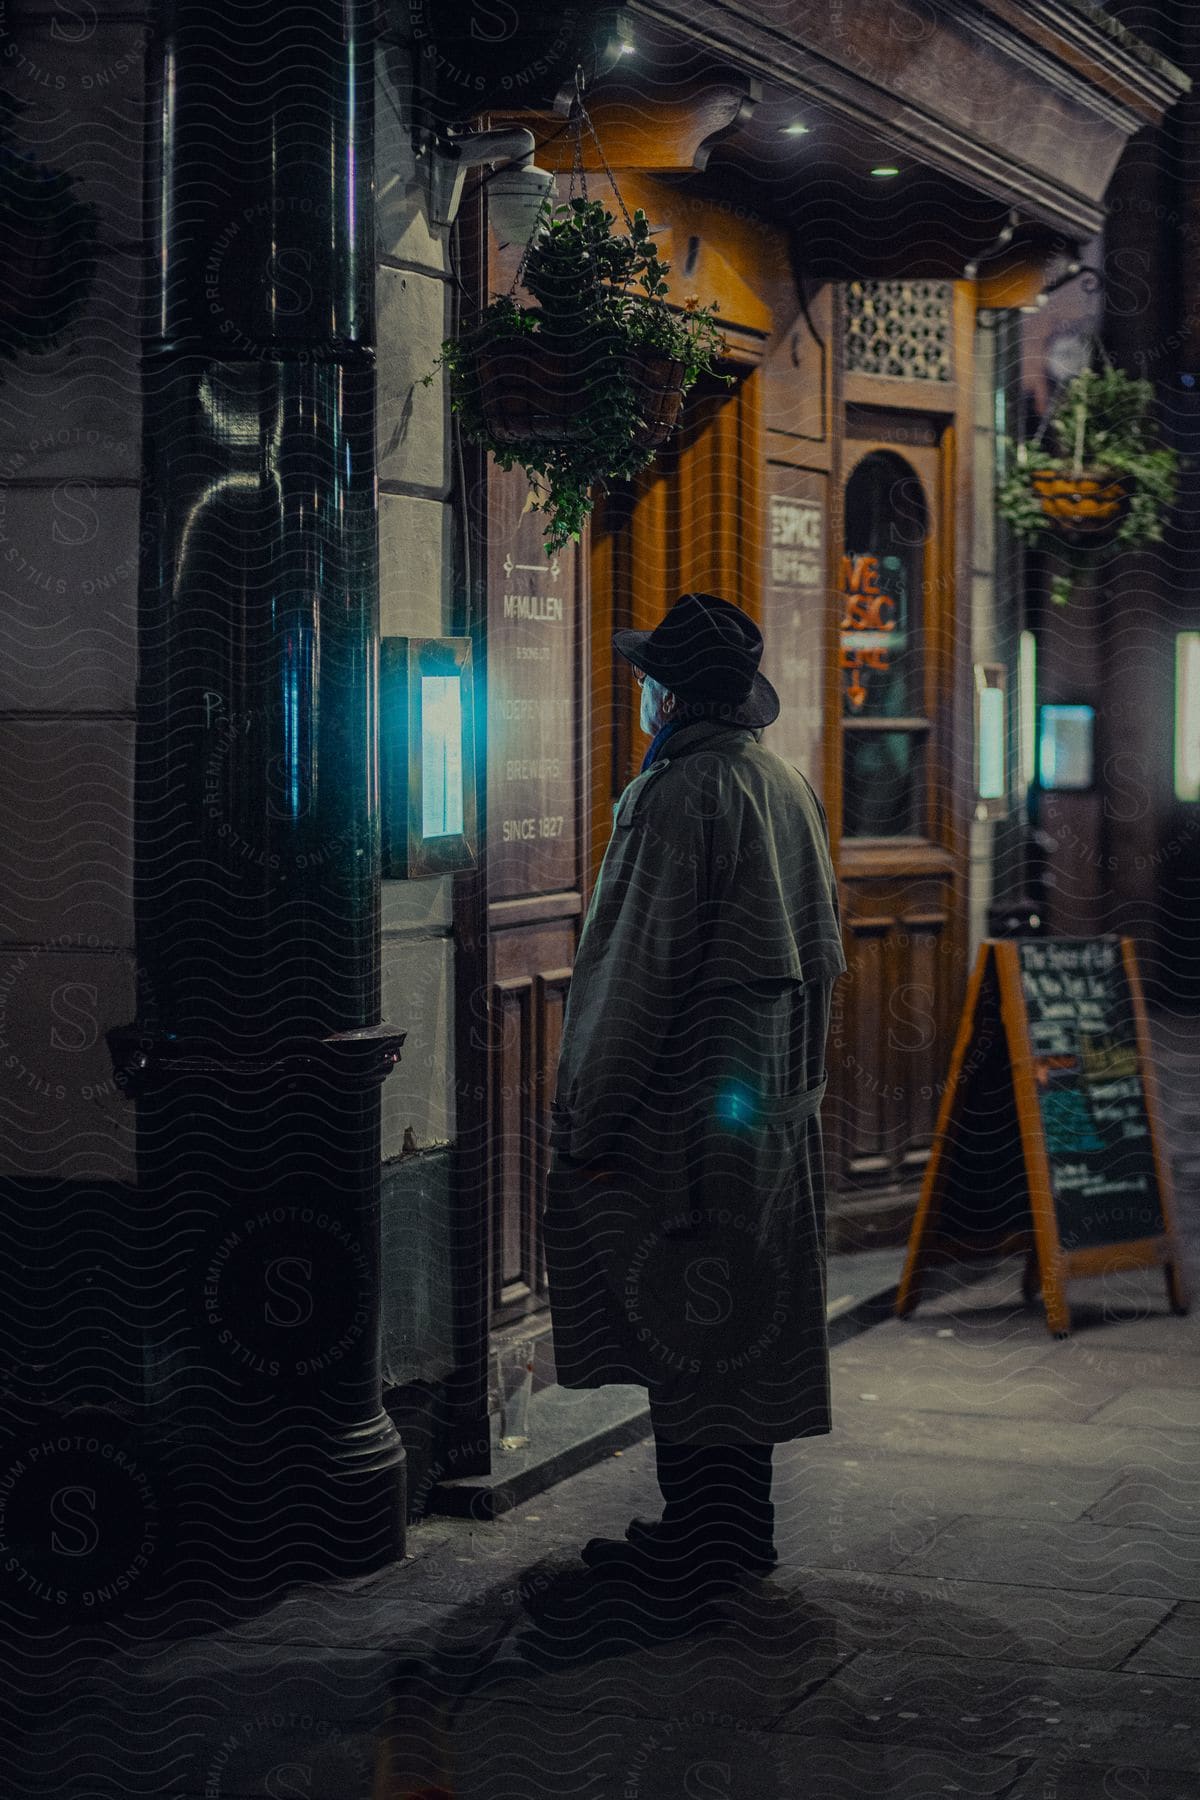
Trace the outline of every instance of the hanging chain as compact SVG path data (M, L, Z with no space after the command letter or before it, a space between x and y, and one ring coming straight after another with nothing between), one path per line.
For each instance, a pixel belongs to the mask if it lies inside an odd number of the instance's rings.
M578 181L580 198L586 203L589 199L586 168L583 153L583 124L587 116L583 103L584 79L582 65L577 65L575 73L575 93L570 108L569 119L573 145L573 156L568 197L568 202L574 200Z
M633 221L604 152L597 131L583 101L585 81L582 65L577 65L575 73L575 91L567 118L572 141L572 155L567 198L568 204L576 198L576 191L584 202L590 200L583 146L583 135L585 126L595 146L597 157L615 196L626 227L632 234ZM525 245L507 296L512 298L521 282L537 232L536 227Z
M585 112L584 116L596 147L599 159L619 205L626 227L632 232L633 222L604 153L598 136L589 115Z
M1085 339L1086 355L1079 374L1087 372L1097 354L1107 373L1113 373L1114 365L1100 334L1095 331L1089 331ZM1038 449L1049 426L1060 421L1062 399L1067 383L1043 416L1029 448ZM1083 419L1086 415L1082 413L1077 415L1073 468L1076 475L1081 472L1080 457Z
M585 115L582 107L583 73L581 66L577 66L575 74L575 93L568 115L568 126L573 146L568 188L568 204L575 198L577 181L585 201L588 196L582 149L582 128ZM521 282L538 232L536 224L521 254L507 297L512 298ZM555 173L555 179L562 173L561 166Z
M534 240L537 235L537 228L536 223L523 249L520 257L511 283L506 298L512 299L522 281Z
M627 227L632 230L632 221L606 158L597 132L583 99L585 82L582 65L577 65L575 76L575 94L570 111L574 149L570 196L574 197L575 185L577 179L581 197L586 202L589 198L586 166L583 151L583 128L587 129L595 145L597 156L616 198Z

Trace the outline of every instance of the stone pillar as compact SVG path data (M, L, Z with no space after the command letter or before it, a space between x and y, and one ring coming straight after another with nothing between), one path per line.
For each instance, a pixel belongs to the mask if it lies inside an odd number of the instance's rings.
M145 363L143 555L140 590L136 909L144 992L137 1026L112 1038L138 1100L138 1181L145 1198L146 1378L152 1416L169 1453L184 1521L204 1559L228 1549L228 1580L365 1570L403 1551L404 1451L379 1399L380 1090L404 1035L380 1020L380 867L373 218L373 8L363 0L287 1L267 13L247 0L165 0L151 54L150 221L152 304Z

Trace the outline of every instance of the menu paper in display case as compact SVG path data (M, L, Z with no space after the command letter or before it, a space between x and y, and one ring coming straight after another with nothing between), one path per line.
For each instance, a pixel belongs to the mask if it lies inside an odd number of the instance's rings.
M413 879L474 867L477 857L474 721L471 640L467 638L381 638L380 687L380 753L382 878Z

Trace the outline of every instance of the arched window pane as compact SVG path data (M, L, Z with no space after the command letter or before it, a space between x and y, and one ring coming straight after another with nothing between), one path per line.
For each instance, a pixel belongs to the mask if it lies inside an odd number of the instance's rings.
M915 721L923 716L922 630L924 552L929 528L923 488L913 468L898 455L874 451L863 458L848 480L845 499L845 547L842 563L843 606L840 641L844 761L842 830L845 837L919 836L925 736L921 729L882 730L879 720Z
M919 636L924 546L929 529L922 487L913 469L897 455L872 452L858 465L847 484L845 503L845 550L842 561L841 661L843 673L843 716L848 717L904 717L922 713Z

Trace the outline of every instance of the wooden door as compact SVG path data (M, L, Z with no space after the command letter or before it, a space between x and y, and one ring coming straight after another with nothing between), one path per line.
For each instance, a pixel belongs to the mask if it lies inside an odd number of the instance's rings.
M955 603L955 436L952 417L863 406L849 408L843 462L838 705L840 744L840 875L849 973L836 989L830 1047L831 1107L839 1184L853 1188L916 1183L928 1157L960 994L967 873L960 762L971 747L961 742L955 698L961 677Z
M730 600L761 621L762 503L762 441L759 371L739 370L731 387L714 379L698 384L688 398L678 434L643 474L609 494L598 509L592 532L591 583L591 877L593 882L611 833L613 802L636 772L648 742L638 727L640 696L629 666L612 648L612 632L619 628L652 629L675 600L685 592L708 592Z

